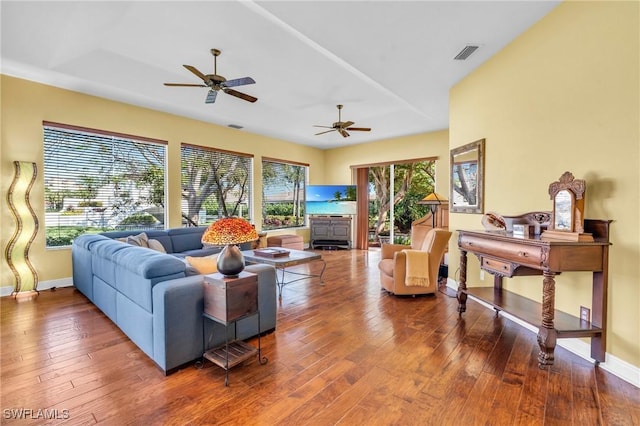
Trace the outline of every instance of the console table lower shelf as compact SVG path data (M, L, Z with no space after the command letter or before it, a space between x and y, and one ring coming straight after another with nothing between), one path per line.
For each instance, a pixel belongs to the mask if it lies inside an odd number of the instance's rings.
M465 293L490 305L496 310L496 316L501 310L524 322L539 328L540 322L542 315L542 304L512 292L502 289L495 289L492 287L466 287ZM558 310L554 310L554 329L558 338L594 337L602 335L602 329L593 325L591 322L585 321L577 317Z

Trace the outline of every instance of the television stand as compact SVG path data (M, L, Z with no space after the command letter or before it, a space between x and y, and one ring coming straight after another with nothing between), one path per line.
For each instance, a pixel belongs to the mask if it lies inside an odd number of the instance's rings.
M330 249L350 249L350 241L332 240L313 240L311 243L313 249L317 248Z
M351 225L352 219L350 216L344 217L332 217L310 217L310 245L311 249L322 247L334 247L346 249L351 249Z

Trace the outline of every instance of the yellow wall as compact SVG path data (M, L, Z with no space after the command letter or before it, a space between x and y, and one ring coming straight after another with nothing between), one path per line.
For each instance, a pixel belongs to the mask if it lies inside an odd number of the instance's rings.
M450 93L450 148L486 137L485 210L510 215L536 210L552 210L547 187L567 170L587 181L585 217L597 219L613 219L610 251L607 352L635 366L640 366L640 285L640 245L639 210L640 179L639 6L639 2L567 2L561 4L548 15L452 89ZM556 307L578 317L580 305L591 306L590 275L585 273L566 273L557 278ZM506 287L535 300L541 299L541 279L522 277L506 281ZM451 229L479 229L481 216L472 214L450 214ZM469 256L468 284L480 284L477 258ZM450 256L450 274L452 278L459 264L458 258ZM455 234L450 245L451 251L457 251ZM485 285L492 284L487 273Z
M286 159L310 164L310 182L322 182L324 178L324 154L321 150L155 111L1 75L0 81L1 95L1 124L0 163L2 203L0 210L1 231L0 240L4 251L14 229L14 222L6 203L6 197L13 175L13 160L36 162L40 174L31 194L32 204L40 220L40 231L31 248L30 258L37 269L41 282L71 277L70 248L45 250L43 167L43 139L42 124L43 120L159 139L168 141L168 214L167 227L177 227L181 224L180 211L180 142L254 154L255 182L261 182L261 169L260 162L262 156ZM3 255L0 282L2 286L13 286L15 276L10 272ZM254 207L261 205L261 190L253 191L254 220L258 227L261 222L261 209Z
M444 195L448 193L449 184L448 169L449 160L448 139L448 130L395 138L364 144L352 145L325 151L325 166L324 175L326 184L339 184L350 182L351 176L349 168L355 165L371 164L375 163L400 161L408 159L431 157L437 157L436 166L436 180L437 192Z

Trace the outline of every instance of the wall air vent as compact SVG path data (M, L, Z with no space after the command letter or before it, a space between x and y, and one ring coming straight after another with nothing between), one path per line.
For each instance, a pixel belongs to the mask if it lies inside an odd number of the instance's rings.
M466 60L470 55L476 51L479 47L478 45L467 45L453 58L456 60Z
M235 129L242 129L243 127L243 126L235 124L229 124L228 127Z

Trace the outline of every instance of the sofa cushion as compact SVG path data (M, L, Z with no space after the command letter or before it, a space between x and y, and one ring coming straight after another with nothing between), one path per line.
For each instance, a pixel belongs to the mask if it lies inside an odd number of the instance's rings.
M125 246L125 249L119 251L113 254L112 259L117 266L128 269L136 274L148 279L175 274L180 272L184 273L185 265L183 262L173 256L140 247L130 246Z
M135 247L110 239L103 240L95 242L91 247L91 251L93 254L91 258L93 274L101 279L106 283L114 287L115 287L115 275L116 265L113 260L114 255L120 251Z
M203 248L201 240L203 234L207 227L203 226L199 227L173 228L166 231L172 242L173 248L173 252L178 253L183 253L190 250L199 250Z
M73 240L73 244L88 250L95 242L100 241L108 240L108 238L100 234L84 234L77 237Z
M159 282L185 277L185 263L173 256L156 252L147 248L131 246L126 246L126 248L115 253L112 260L116 266L115 278L114 282L116 289L130 300L148 312L153 313L152 300L152 288Z
M154 357L153 346L153 316L151 312L147 310L143 310L135 303L121 293L117 293L115 306L116 310L117 323L121 330L146 354L152 358Z

